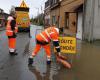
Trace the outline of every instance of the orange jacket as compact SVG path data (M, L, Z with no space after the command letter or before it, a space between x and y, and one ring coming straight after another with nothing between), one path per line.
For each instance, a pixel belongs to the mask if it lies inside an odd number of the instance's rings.
M49 42L52 40L54 41L58 41L59 33L58 29L55 27L50 27L46 29L36 36L36 38L38 41Z
M9 36L13 36L13 32L17 33L18 31L17 24L14 31L11 29L11 25L10 24L13 19L13 17L9 16L8 19L6 29L6 35Z

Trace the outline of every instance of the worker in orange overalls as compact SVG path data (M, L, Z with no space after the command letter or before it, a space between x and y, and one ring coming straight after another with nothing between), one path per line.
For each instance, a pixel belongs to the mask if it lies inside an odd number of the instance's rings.
M37 54L41 47L43 47L46 52L47 56L47 63L50 64L51 60L51 55L50 48L50 44L49 44L52 39L54 44L54 45L58 53L60 54L60 48L58 40L59 34L59 29L55 27L50 27L46 29L39 34L36 35L36 46L32 54L29 58L29 64L32 64L33 63L33 59Z
M59 57L57 57L57 60L62 63L63 61L64 63L66 62L59 58L61 55L60 52L60 48L58 39L59 35L59 29L54 26L52 27L47 28L39 34L36 35L36 46L33 52L32 51L32 55L31 55L28 60L28 64L31 65L33 64L33 59L37 54L41 47L43 47L46 52L47 56L47 64L50 64L51 62L51 55L50 44L49 44L51 40L52 40L56 50L58 54L57 54ZM70 67L70 64L68 64L69 67ZM64 64L66 65L68 65L66 64Z
M6 30L6 34L8 37L8 41L9 51L10 55L17 55L16 50L16 34L18 30L18 29L16 25L16 14L14 13L10 13L10 16L8 16Z

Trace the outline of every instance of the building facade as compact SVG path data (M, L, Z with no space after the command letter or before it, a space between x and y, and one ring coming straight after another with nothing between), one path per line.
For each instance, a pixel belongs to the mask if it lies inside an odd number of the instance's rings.
M7 18L9 14L5 13L4 13L3 9L0 9L0 27L5 27Z
M51 23L50 20L50 0L46 1L48 2L45 2L45 7L44 14L44 18L45 20L44 19L45 27L49 27L47 26Z
M84 25L83 32L84 30L83 35L84 40L88 40L89 42L94 41L99 39L100 41L100 0L85 0L85 9L84 7L85 10L84 15L85 13L84 18Z
M55 25L59 28L62 28L63 27L64 32L63 33L68 35L71 36L77 36L77 38L82 39L82 17L83 13L82 15L83 11L83 5L84 1L82 0L51 0L49 1L50 5L49 3L50 8L49 6L50 21L50 24L57 24ZM45 7L45 11L46 13L46 9Z

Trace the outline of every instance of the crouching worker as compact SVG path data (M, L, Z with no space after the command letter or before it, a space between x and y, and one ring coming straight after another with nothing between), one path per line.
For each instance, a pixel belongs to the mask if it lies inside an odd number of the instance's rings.
M8 40L9 54L12 55L17 55L16 50L16 34L18 30L17 26L16 25L16 14L14 13L10 13L10 16L8 16L6 30L6 35L8 36Z
M56 50L58 54L57 55L57 59L60 63L61 62L59 58L60 58L61 54L60 53L60 48L58 39L59 35L59 29L54 26L55 27L51 27L47 28L39 34L36 35L36 46L33 52L32 51L32 55L29 57L28 62L29 65L32 65L34 61L33 60L34 58L37 54L41 47L43 47L46 53L47 57L47 64L50 64L51 62L51 54L50 50L51 52L50 48L50 44L51 40L52 40Z

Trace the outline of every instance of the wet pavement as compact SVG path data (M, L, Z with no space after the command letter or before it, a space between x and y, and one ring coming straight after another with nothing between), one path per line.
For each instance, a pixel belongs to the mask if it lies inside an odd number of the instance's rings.
M34 58L34 62L33 66L28 66L28 58L29 56L32 52L35 46L35 35L43 30L41 26L37 26L33 25L31 27L31 38L29 38L29 34L27 33L18 33L17 42L17 49L18 55L16 56L10 56L8 52L7 39L7 37L5 35L5 31L0 31L0 80L100 80L100 75L99 77L100 69L100 63L99 65L100 57L100 51L99 53L100 45L100 41L97 41L91 44L83 41L77 40L77 53L73 55L69 54L65 54L67 55L69 59L68 60L72 65L72 69L67 69L63 66L60 64L56 63L56 60L54 55L52 52L52 61L51 65L47 65L46 62L46 57L45 53L43 49L41 49L37 56Z

